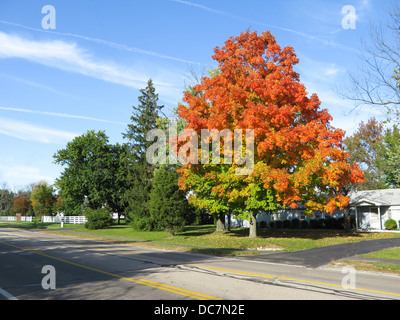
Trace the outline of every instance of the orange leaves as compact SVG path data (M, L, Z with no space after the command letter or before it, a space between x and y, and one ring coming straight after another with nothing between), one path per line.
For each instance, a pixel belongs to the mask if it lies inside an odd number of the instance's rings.
M210 193L232 203L234 199L243 204L251 202L251 209L264 205L268 190L268 205L274 202L284 206L296 207L298 202L307 203L307 208L320 210L325 209L329 211L345 206L348 201L347 197L338 195L343 185L359 183L362 179L362 174L358 167L349 165L347 155L342 147L344 132L330 126L331 116L326 109L320 110L321 102L315 93L309 97L304 85L300 83L299 76L292 68L299 62L292 47L281 48L269 31L259 34L248 31L227 40L224 46L216 48L213 57L218 63L219 71L203 78L201 84L185 94L183 101L189 106L179 106L179 115L187 121L188 127L193 129L200 135L202 129L254 129L255 147L254 159L255 167L250 175L239 180L234 177L236 170L226 170L226 166L201 167L201 165L185 166L181 171L181 186L189 187L196 190L203 190L208 185ZM327 198L320 197L318 193L326 193ZM204 202L208 201L204 192Z

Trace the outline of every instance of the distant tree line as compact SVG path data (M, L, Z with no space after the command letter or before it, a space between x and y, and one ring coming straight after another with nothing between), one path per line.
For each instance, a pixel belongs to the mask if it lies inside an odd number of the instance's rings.
M20 214L24 216L35 216L50 215L56 212L63 212L65 208L64 204L65 204L64 198L54 192L54 188L45 181L30 185L23 189L19 190L15 192L8 189L4 184L0 190L0 215L5 216L12 216L16 214Z

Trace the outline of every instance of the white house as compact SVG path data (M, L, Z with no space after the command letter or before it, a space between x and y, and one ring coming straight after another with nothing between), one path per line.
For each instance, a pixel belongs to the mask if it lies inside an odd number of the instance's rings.
M400 213L400 189L385 189L381 190L373 190L353 192L350 196L350 215L355 217L357 229L385 230L384 223L389 219L395 220L399 227ZM344 216L343 211L337 210L332 214L321 212L315 212L313 217L305 216L303 208L297 209L283 209L279 210L273 214L266 214L264 211L257 215L257 222L265 221L268 226L271 221L280 221L296 219L302 220L323 219L329 216L335 218L340 218ZM235 219L231 217L231 226L236 227L249 227L249 222L246 220Z
M399 225L400 215L400 189L385 189L381 190L373 190L354 192L350 197L350 205L354 210L356 221L357 229L366 229L381 230L385 229L384 224L388 219L394 219Z

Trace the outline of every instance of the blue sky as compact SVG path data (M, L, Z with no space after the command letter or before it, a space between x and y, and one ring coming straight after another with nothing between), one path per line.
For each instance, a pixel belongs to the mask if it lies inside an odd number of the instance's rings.
M66 146L67 142L89 130L105 130L112 143L123 142L121 133L125 132L132 110L131 106L136 105L139 92L151 78L167 111L171 111L181 100L191 67L198 72L217 65L211 58L215 46L222 46L228 38L248 29L259 31L270 30L281 46L293 46L301 62L296 68L309 93L317 93L321 100L323 108L327 108L333 117L332 125L345 130L350 135L360 122L374 116L379 119L383 116L379 111L367 108L350 113L354 103L342 99L336 92L345 82L347 69L357 71L361 61L357 55L361 49L361 39L368 37L368 24L386 19L391 2L374 0L284 0L280 1L262 0L237 1L233 0L193 0L103 1L1 0L0 5L0 151L0 184L6 183L9 188L20 189L31 183L45 180L52 184L63 168L53 163L53 154ZM51 4L56 10L56 29L42 29L42 8ZM342 7L349 4L356 9L356 29L342 28Z

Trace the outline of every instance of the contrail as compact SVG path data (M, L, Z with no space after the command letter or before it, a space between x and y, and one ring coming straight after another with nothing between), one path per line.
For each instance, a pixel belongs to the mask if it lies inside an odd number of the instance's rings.
M355 53L359 53L359 51L355 49L342 44L331 41L315 36L302 32L289 28L268 24L261 22L253 20L246 19L239 16L233 15L229 13L211 8L206 6L183 0L170 0L170 1L201 9L212 13L228 17L233 19L252 24L257 25L263 26L268 28L272 28L284 31L295 34L313 41L317 41L325 45L341 49L346 51L350 51Z
M100 122L111 123L121 125L127 125L126 123L96 118L85 116L76 115L63 113L52 112L33 110L26 109L20 108L4 107L0 107L0 110L3 110L17 112L29 113L45 115L50 116L79 119L94 121Z
M147 55L163 59L166 59L182 63L191 64L202 65L198 62L192 61L191 60L183 59L162 54L157 52L151 51L146 50L134 47L130 47L126 45L113 42L97 38L94 38L82 35L77 34L45 30L24 25L16 23L3 20L0 20L0 23L25 29L37 32L45 33L53 35L57 35L76 38L104 45L115 49Z

